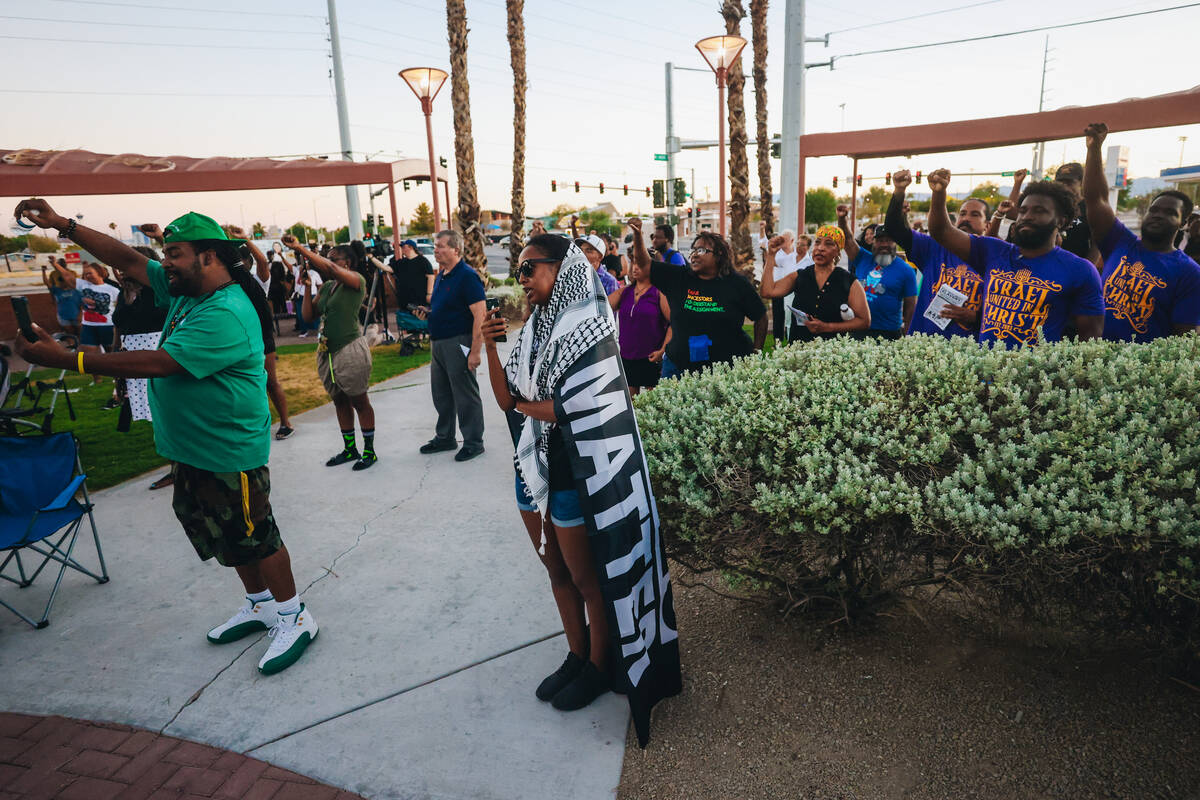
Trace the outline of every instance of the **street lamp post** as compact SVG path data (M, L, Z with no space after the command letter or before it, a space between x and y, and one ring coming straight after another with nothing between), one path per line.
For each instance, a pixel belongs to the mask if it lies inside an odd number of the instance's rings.
M434 225L435 232L441 229L440 203L438 197L436 164L434 152L431 119L432 103L448 77L448 72L435 68L424 67L406 69L399 72L399 76L404 80L420 101L426 124L429 165L429 176L432 188Z
M745 39L739 36L723 35L701 39L695 46L715 73L718 90L719 105L719 230L722 237L726 236L726 130L727 126L725 93L728 68L739 56L746 43Z

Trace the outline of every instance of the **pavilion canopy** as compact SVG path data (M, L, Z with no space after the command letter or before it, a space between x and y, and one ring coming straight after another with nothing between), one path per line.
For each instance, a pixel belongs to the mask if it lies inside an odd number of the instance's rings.
M0 150L0 196L106 195L175 192L224 191L377 184L390 184L405 180L429 180L429 162L422 159L407 159L394 162L354 162L310 158L291 160L260 158L153 156L137 154L101 154L83 150L23 150ZM438 168L437 180L447 182L446 170Z

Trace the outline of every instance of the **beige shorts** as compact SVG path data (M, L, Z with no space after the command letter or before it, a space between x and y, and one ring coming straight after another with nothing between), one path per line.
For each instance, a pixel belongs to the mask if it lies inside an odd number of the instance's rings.
M372 361L372 356L366 337L360 337L332 354L322 348L318 348L317 355L318 374L328 395L335 400L340 396L354 397L365 394L368 390Z

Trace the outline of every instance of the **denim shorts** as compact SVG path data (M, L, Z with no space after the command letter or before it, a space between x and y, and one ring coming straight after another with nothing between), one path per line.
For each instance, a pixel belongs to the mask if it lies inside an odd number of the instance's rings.
M585 525L577 489L550 491L549 501L551 522L557 527L573 527ZM522 511L536 512L536 508L530 499L526 486L519 473L515 473L515 491L518 508Z
M114 326L110 325L82 325L79 340L79 344L89 346L101 346L107 351L112 349L114 330Z

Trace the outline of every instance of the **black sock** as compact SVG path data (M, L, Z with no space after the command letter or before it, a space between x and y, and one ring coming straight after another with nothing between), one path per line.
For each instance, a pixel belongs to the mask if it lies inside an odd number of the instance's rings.
M341 431L344 443L344 452L356 452L356 445L354 428L349 428L351 429Z
M370 429L363 428L362 431L364 442L363 455L374 455L374 436L375 432L374 428Z

